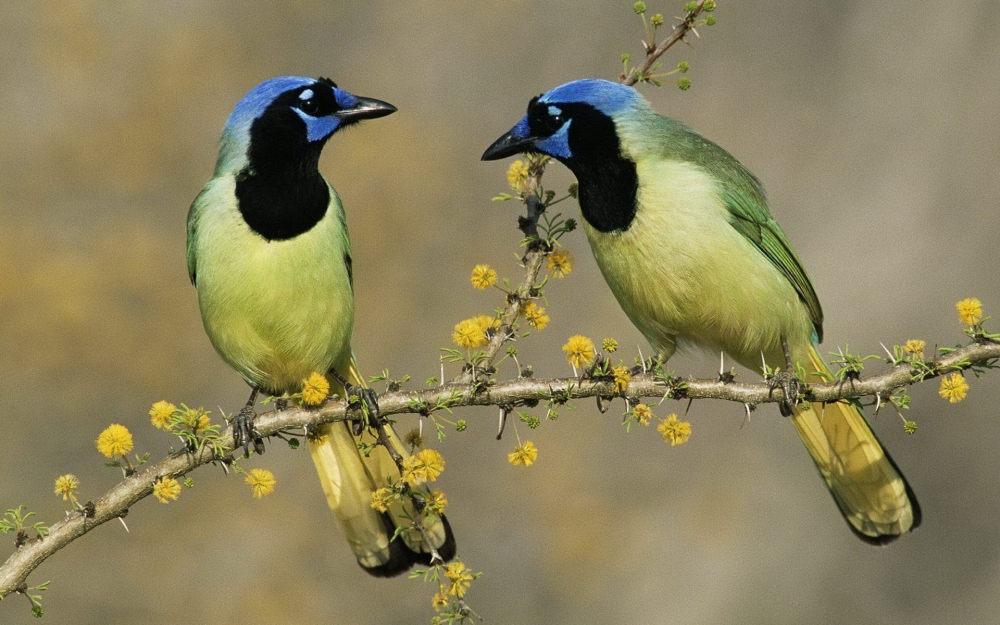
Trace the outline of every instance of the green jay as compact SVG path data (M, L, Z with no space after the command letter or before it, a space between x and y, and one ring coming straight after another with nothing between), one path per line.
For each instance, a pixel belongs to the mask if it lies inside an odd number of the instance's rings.
M330 80L288 76L268 79L253 89L237 104L223 128L215 172L191 206L187 224L187 259L190 278L196 289L205 330L218 353L253 388L249 402L232 421L236 446L252 444L260 452L263 445L252 426L257 392L278 395L300 391L305 379L315 372L331 375L335 390L342 398L354 386L372 402L350 348L354 313L352 261L344 210L337 193L319 173L318 162L325 143L335 132L363 120L391 115L397 108L383 101L351 95ZM366 429L354 430L344 421L311 430L308 444L329 505L360 565L374 576L396 576L417 562L429 563L430 551L417 530L409 526L393 541L395 530L414 511L409 501L397 501L383 514L372 508L372 492L400 479L400 474L387 449L378 446L363 454L358 444L371 445L376 438ZM446 518L430 516L424 522L430 541L446 560L455 556L455 541ZM404 458L408 455L399 438L389 429L390 442Z
M606 282L629 319L666 361L679 347L696 346L727 354L748 368L759 369L762 359L771 368L806 371L806 381L830 380L833 376L815 348L822 338L823 313L816 294L795 252L770 212L761 182L734 157L679 121L659 115L634 88L603 80L589 79L566 83L530 101L525 117L487 149L482 160L494 160L522 153L544 153L567 165L579 182L579 203L589 244ZM841 402L809 407L784 405L781 411L790 417L843 516L857 536L868 543L885 544L920 525L921 511L912 490L854 403Z

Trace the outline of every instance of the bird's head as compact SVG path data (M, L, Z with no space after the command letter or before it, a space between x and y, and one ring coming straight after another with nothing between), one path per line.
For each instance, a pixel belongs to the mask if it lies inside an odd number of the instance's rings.
M572 168L582 161L619 157L620 147L617 125L636 113L649 110L649 105L635 89L617 83L596 79L585 79L567 83L531 100L525 116L509 131L494 142L482 156L482 160L495 160L522 153L542 153L558 159Z
M250 91L236 106L226 122L220 141L220 152L216 172L237 172L248 166L254 169L281 162L293 162L304 158L317 159L327 139L338 130L362 120L386 116L398 110L393 106L380 100L356 96L341 89L330 79L287 76L266 80Z

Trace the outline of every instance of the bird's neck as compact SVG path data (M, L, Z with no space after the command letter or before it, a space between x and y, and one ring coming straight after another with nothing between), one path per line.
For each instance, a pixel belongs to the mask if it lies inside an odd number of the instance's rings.
M595 229L605 233L628 230L636 216L638 181L635 162L617 155L611 158L589 159L571 159L565 162L577 178L579 185L579 202L584 219Z
M329 206L330 196L327 184L318 170L319 149L291 158L277 159L270 155L265 159L250 159L250 163L236 175L236 193L239 209L245 222L255 232L267 240L287 240L309 231L323 218Z

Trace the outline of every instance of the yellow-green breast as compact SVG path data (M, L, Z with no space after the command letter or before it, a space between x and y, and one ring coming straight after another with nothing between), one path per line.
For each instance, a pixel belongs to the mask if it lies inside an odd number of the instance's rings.
M724 350L747 367L759 368L762 349L770 361L785 362L781 355L781 337L788 337L789 343L809 345L812 328L809 314L792 285L769 260L729 223L729 212L720 198L715 179L695 164L658 158L648 158L637 161L638 190L636 218L625 232L603 233L585 224L588 239L603 276L629 318L663 356L669 357L679 344L693 343L714 351Z
M235 203L233 176L227 175L213 179L199 198L197 225L191 242L196 260L196 283L204 327L217 352L252 385L271 393L297 392L302 380L314 371L325 373L331 368L343 365L350 358L350 340L353 323L353 296L348 264L349 245L342 207L334 189L330 188L330 207L314 228L291 239L269 241L252 231L245 223Z

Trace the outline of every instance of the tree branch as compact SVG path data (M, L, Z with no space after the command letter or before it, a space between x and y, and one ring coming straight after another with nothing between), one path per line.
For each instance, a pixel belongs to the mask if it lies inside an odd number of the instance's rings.
M46 538L30 540L15 551L0 568L0 598L24 591L27 576L50 556L103 523L126 515L131 507L151 494L155 481L163 477L180 477L200 466L221 460L207 447L198 452L177 452L123 480L86 507L93 513L75 511L51 526ZM519 405L536 400L554 400L559 402L592 397L621 397L610 379L565 377L550 379L523 378L490 384L454 383L418 391L402 390L383 394L379 400L381 414L426 414L429 406ZM881 374L844 383L836 382L808 385L804 399L822 402L879 395L885 398L895 390L951 372L992 365L1000 359L1000 344L992 342L976 342L929 362L929 369L900 364ZM669 392L674 399L720 399L753 405L783 401L782 389L772 389L768 383L740 383L703 379L660 378L647 373L634 375L624 394L630 398L662 397ZM262 413L254 423L262 436L271 436L281 431L352 419L346 414L344 401L334 401L319 409L296 407ZM227 429L222 438L224 446L232 447L232 431Z

